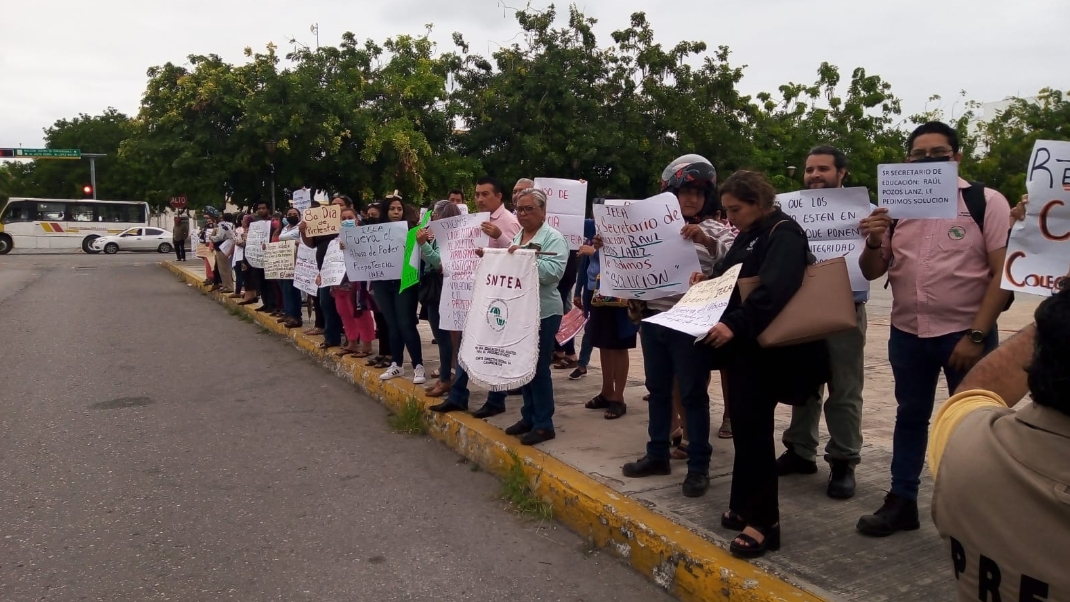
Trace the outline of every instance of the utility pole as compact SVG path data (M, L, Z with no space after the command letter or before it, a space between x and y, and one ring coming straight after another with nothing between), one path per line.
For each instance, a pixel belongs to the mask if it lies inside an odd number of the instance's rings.
M310 32L315 35L316 41L316 49L319 50L319 30L318 23L315 23L310 26Z
M81 153L81 157L88 158L90 162L92 196L93 200L97 199L97 188L96 181L95 162L96 158L103 158L107 156L107 154L91 153Z

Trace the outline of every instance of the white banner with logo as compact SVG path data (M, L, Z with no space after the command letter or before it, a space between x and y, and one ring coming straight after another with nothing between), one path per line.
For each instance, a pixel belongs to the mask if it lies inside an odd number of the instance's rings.
M811 251L819 262L838 257L846 257L853 292L870 292L870 282L862 275L859 261L865 242L860 230L860 221L871 213L874 208L870 201L866 187L839 188L804 190L780 194L776 198L782 210L796 221L805 230Z
M489 238L481 229L481 224L490 220L490 214L485 212L431 221L429 228L434 236L440 255L443 277L443 281L440 302L440 328L447 331L458 332L462 331L471 305L475 270L480 260L475 251L489 245Z
M472 304L465 324L458 358L460 364L471 378L494 391L504 391L521 387L533 379L538 358L540 317L539 283L534 250L518 250L511 254L507 250L486 248L476 270Z
M1007 250L1001 285L1004 290L1018 291L1043 296L1051 296L1059 287L1070 269L1070 142L1040 140L1035 143L1026 173L1029 198L1025 220L1013 224Z

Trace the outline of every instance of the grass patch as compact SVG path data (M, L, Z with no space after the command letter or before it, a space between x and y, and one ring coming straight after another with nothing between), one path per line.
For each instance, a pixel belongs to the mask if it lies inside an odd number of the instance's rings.
M237 307L226 306L228 313L232 316L236 317L244 322L251 323L255 320L248 313Z
M390 427L394 432L412 435L424 435L428 433L428 426L425 417L425 409L423 404L415 397L410 397L398 412L390 414L388 419Z
M503 479L499 497L508 503L513 510L522 515L547 520L552 520L552 506L536 496L532 490L530 483L524 471L522 462L515 452L510 452L512 463Z

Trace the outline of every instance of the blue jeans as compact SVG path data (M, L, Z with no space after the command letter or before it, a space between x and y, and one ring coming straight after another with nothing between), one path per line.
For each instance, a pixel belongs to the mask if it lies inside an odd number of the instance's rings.
M414 367L423 364L421 342L416 325L417 316L418 288L413 286L399 293L400 281L377 281L371 283L376 304L388 324L392 362L402 367L404 363L404 352L407 347Z
M555 336L559 329L562 316L554 315L541 319L539 330L539 351L535 375L532 381L521 388L523 403L521 410L522 420L532 425L533 430L554 431L552 419L555 410L550 366L556 341Z
M469 378L466 372L462 366L458 364L455 375L454 381L451 387L447 398L449 402L464 409L468 409L470 393L468 387ZM499 409L505 411L506 403L507 392L503 391L498 392L490 391L487 398L486 405L491 408Z
M335 303L329 287L323 287L318 289L318 295L320 312L324 320L324 341L326 345L337 346L341 344L341 338L343 327L340 317L335 306Z
M280 287L282 291L284 312L287 317L293 318L299 320L301 319L301 291L294 286L292 280L284 280L279 280Z
M581 347L578 359L578 363L581 368L588 368L593 352L593 338L588 336L589 322L584 329L584 334L581 341ZM590 310L590 301L594 294L588 291L582 294L585 313L589 316Z
M894 378L897 409L893 440L893 457L891 465L892 483L891 493L909 500L916 500L927 447L930 420L933 410L939 375L942 369L949 391L953 394L967 373L949 367L948 362L955 346L965 337L965 331L929 338L921 338L892 327L889 331L888 355ZM994 325L983 344L985 355L998 346L998 330Z
M451 333L440 329L440 316L438 303L433 303L427 306L428 316L428 320L434 337L438 345L440 356L440 382L449 382L451 378L451 374L453 355L453 351Z
M639 333L643 352L646 384L650 396L647 456L656 460L669 461L672 418L674 381L679 384L682 405L686 416L688 447L688 472L708 473L712 449L710 442L710 424L708 384L711 370L708 355L694 344L694 337L652 323L643 323Z

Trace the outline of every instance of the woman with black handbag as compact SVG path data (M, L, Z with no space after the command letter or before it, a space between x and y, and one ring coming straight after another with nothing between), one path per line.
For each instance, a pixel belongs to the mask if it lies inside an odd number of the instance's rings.
M740 232L726 256L715 266L711 277L720 277L733 265L742 264L739 278L760 277L759 285L742 302L738 286L719 323L712 327L703 342L712 346L713 368L723 370L727 378L727 403L733 429L735 454L729 510L721 516L722 527L742 532L730 543L731 553L745 557L759 557L767 550L777 550L781 545L774 431L774 413L778 400L803 402L809 393L828 380L828 361L824 341L766 349L758 344L758 336L774 321L801 287L811 257L805 231L775 204L776 190L762 173L740 170L725 180L718 192L727 217Z

